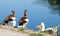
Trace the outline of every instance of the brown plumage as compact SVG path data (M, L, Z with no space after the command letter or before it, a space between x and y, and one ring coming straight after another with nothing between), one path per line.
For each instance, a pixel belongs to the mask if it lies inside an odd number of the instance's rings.
M10 18L14 17L15 13L14 11L11 11L12 14L9 15L5 18L4 23L8 23L10 21L14 21Z
M24 10L24 16L19 20L19 24L24 25L22 24L26 23L25 19L27 19L27 12L26 14L27 10Z
M20 23L26 23L25 19L28 17L23 17L20 19Z

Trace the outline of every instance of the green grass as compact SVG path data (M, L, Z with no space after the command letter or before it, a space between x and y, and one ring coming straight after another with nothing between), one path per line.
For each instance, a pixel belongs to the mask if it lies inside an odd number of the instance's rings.
M14 29L12 28L10 29L14 31Z
M2 28L1 25L0 28Z
M41 33L43 34L32 34L29 36L45 36L45 33Z
M25 29L23 28L18 29L22 32L24 32Z

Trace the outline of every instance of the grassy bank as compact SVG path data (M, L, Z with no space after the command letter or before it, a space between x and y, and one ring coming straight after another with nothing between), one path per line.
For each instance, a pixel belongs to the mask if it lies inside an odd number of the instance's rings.
M43 34L30 34L30 36L45 36L45 33L41 33Z

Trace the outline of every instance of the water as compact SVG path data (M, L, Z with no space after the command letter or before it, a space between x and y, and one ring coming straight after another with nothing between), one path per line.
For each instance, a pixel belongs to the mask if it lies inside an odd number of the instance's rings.
M55 25L60 25L60 16L57 15L59 14L50 14L50 9L47 9L49 8L42 5L35 5L31 3L35 0L7 0L3 1L5 0L0 0L0 22L4 22L3 21L7 15L9 15L13 9L16 13L16 19L17 17L16 21L18 22L19 20L23 15L25 9L27 9L28 13L27 11L28 15L29 20L30 19L29 25L28 23L27 28L34 30L39 30L35 27L38 25L42 22L44 22L46 27L46 28L53 27ZM60 28L58 29L60 30ZM17 22L17 24L18 24L18 23ZM60 32L60 31L59 31L59 32Z

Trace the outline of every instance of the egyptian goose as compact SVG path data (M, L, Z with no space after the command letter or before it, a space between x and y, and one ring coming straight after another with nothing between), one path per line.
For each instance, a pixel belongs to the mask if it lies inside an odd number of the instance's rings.
M11 25L14 27L16 27L16 22L15 11L11 11L11 15L10 19L12 19L12 21L10 21Z
M21 18L19 22L19 27L21 27L25 28L29 21L28 17L27 16L27 10L25 10L24 13L24 17Z

